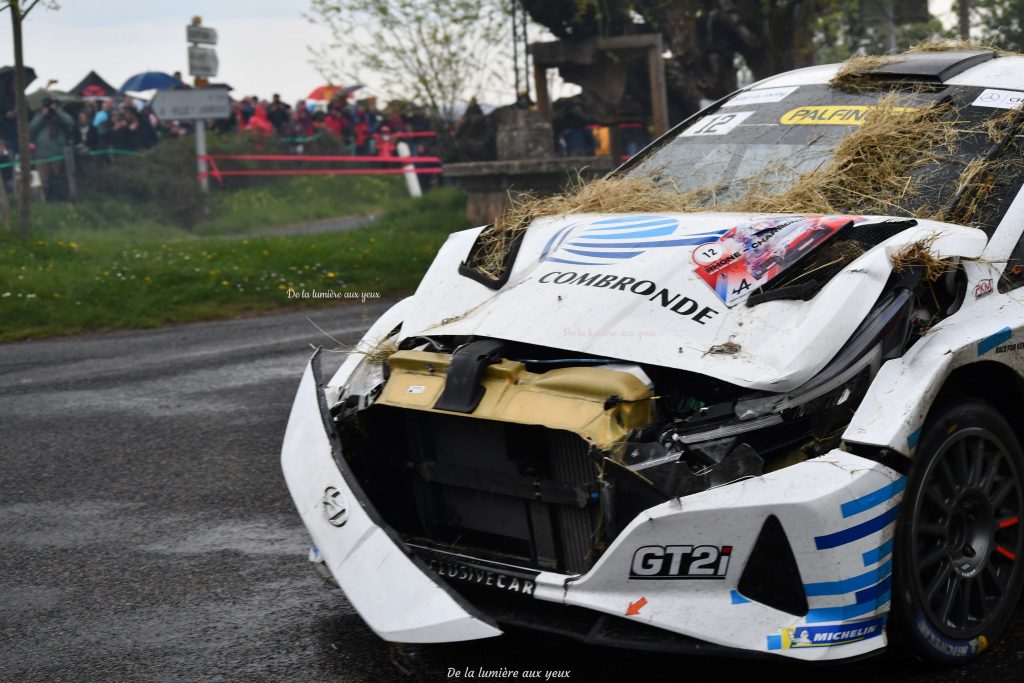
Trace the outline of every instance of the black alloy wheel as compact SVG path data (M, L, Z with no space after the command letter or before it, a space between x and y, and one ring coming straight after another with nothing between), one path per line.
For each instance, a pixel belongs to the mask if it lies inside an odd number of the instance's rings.
M1018 439L1000 412L990 405L970 398L940 407L923 428L897 528L895 559L896 590L893 595L896 625L918 653L933 661L967 661L982 652L1001 635L1018 602L1024 577L1021 555L1024 549L1024 459Z

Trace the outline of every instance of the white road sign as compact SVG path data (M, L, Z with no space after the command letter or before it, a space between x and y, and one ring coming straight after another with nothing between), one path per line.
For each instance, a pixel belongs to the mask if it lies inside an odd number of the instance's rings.
M212 45L217 45L217 33L215 29L203 26L187 25L187 41L193 43L200 43Z
M203 47L192 46L188 47L189 67L190 75L197 77L214 77L217 75L218 65L219 65L215 50Z
M151 103L154 112L159 119L166 120L186 120L227 118L230 114L230 104L228 91L219 89L192 89L190 90L171 90L158 92Z

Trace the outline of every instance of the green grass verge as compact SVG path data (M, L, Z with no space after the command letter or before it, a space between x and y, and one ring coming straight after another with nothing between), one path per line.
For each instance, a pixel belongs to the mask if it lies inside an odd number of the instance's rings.
M151 327L171 323L221 318L270 309L337 304L337 299L289 299L288 291L312 290L397 296L412 291L448 234L465 226L465 198L453 189L434 190L420 200L399 199L393 183L362 185L367 195L354 197L340 209L316 194L319 178L312 183L291 181L288 188L258 190L270 197L264 205L253 199L252 188L214 199L214 217L208 225L199 224L195 233L239 233L284 222L346 214L390 205L381 221L372 226L348 232L304 236L235 238L191 235L164 222L117 214L124 207L83 204L76 207L50 205L35 213L35 233L29 241L0 236L0 340L6 341L91 330ZM229 212L216 202L237 202ZM383 201L374 192L383 193L391 201ZM305 204L294 199L308 196Z
M393 203L400 203L408 197L404 180L391 176L312 176L298 177L232 192L211 190L211 216L197 225L194 232L200 235L219 235L287 225L324 218L381 212Z

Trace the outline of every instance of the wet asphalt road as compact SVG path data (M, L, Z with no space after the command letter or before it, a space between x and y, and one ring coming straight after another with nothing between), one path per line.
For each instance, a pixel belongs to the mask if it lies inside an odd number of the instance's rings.
M548 636L517 634L475 643L414 648L388 648L365 627L338 590L325 587L304 560L307 539L279 472L279 448L292 398L311 343L334 346L306 320L307 315L338 339L350 343L386 305L377 303L310 312L162 329L0 345L0 681L444 681L449 669L569 670L571 681L680 681L699 676L714 680L972 681L1024 681L1024 611L1019 611L1008 637L975 665L941 674L884 659L824 668L599 650ZM340 364L342 354L325 354L325 372Z

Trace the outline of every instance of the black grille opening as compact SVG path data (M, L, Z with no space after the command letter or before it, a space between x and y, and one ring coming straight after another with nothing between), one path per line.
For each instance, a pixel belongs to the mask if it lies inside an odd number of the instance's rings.
M793 615L802 616L807 614L809 608L796 560L789 541L779 520L773 515L766 519L738 583L738 592L745 597Z
M589 444L573 433L545 428L375 405L363 413L361 438L342 441L346 457L361 486L386 522L411 543L501 562L550 571L579 574L588 570L599 556L601 523L599 464L588 455Z

